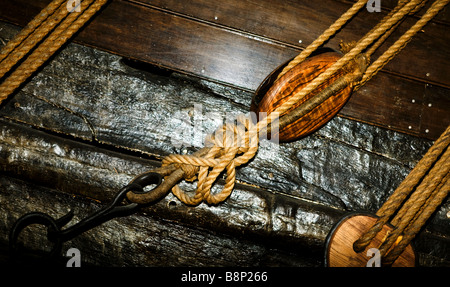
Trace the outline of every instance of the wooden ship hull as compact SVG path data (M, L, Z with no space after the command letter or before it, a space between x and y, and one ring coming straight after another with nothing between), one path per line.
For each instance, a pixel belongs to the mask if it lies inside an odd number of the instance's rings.
M24 213L40 211L59 217L74 209L75 221L84 218L110 200L118 190L138 174L159 166L164 155L192 153L202 147L205 136L215 130L222 121L249 111L252 97L259 85L275 68L298 54L351 6L352 1L336 0L306 1L236 1L112 0L61 50L0 106L0 252L3 263L8 261L8 234L13 223ZM404 50L375 77L353 95L336 117L317 131L299 140L280 144L262 140L257 154L249 163L237 169L235 190L225 202L217 205L202 204L193 207L183 204L172 194L130 216L113 219L63 244L63 251L73 248L80 249L82 264L97 266L164 266L323 267L326 238L335 224L349 212L360 211L374 213L409 173L450 123L450 35L447 31L450 21L448 6L412 40ZM447 198L413 242L418 266L450 266L450 205ZM0 2L0 45L4 45L51 1L4 0ZM339 41L356 41L394 7L397 1L383 0L381 13L361 12L325 45L338 50ZM45 249L46 236L26 233L22 239L30 248ZM408 17L392 37L397 38L418 16ZM194 189L194 184L182 182L183 189ZM219 180L214 188L220 189L225 181ZM384 47L395 41L388 39Z

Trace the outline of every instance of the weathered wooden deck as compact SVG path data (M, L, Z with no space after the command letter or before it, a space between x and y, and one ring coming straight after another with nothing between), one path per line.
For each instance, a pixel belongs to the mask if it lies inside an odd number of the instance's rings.
M69 44L19 91L0 107L0 244L6 247L9 228L20 215L32 211L44 211L59 217L74 208L77 220L86 216L112 197L114 193L136 175L159 165L162 157L171 153L190 153L203 146L204 136L213 131L224 118L248 112L253 91L271 70L296 54L316 37L351 4L346 1L260 1L192 1L189 5L179 1L126 1L114 0L75 38L76 44ZM196 207L184 206L172 194L136 215L111 221L65 244L65 248L78 247L85 263L97 265L130 266L318 266L322 264L325 238L335 222L348 211L376 211L450 122L450 80L448 67L450 50L448 7L380 74L354 95L338 117L314 134L296 142L278 145L263 141L256 157L248 164L237 171L238 187L226 202L217 206L200 205ZM447 200L415 242L421 266L450 265L450 204ZM26 24L48 1L9 0L0 2L0 19L20 25ZM356 40L383 15L363 12L327 45L334 48L340 40ZM20 28L4 22L0 22L0 44L11 38ZM383 7L388 9L393 1L383 1ZM39 241L29 244L39 246Z

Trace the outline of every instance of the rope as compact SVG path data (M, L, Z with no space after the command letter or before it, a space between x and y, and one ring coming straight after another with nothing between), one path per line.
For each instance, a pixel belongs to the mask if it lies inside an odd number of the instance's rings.
M0 63L30 35L34 32L36 32L38 27L50 16L58 9L65 0L56 0L52 2L44 9L31 21L11 40L1 49L0 54ZM0 79L1 77L4 75L0 75Z
M198 173L197 177L198 181L195 193L190 195L177 186L172 187L173 194L186 204L193 205L199 204L203 200L210 204L216 204L226 199L230 194L234 186L235 176L235 167L247 163L256 153L258 146L258 136L262 131L266 131L268 126L282 115L302 98L319 86L339 70L359 57L365 49L379 39L385 33L397 25L407 15L417 11L417 6L422 5L423 0L411 0L413 1L399 3L398 7L387 17L368 33L349 51L345 55L312 81L305 87L290 98L266 117L260 120L256 125L252 125L250 119L239 119L238 123L245 129L237 129L231 125L227 124L217 130L215 134L210 138L209 143L213 145L205 155L171 155L163 160L163 164L166 168L171 166L183 172L165 178L173 183L181 173L187 181L195 179L194 175ZM287 66L294 66L304 59L327 40L364 6L367 1L358 1L341 17L315 41L309 46ZM226 170L225 184L222 191L214 195L210 192L212 185L221 173ZM132 202L147 203L150 195L143 194L139 195L130 193L128 197ZM401 45L405 45L412 35L397 40ZM240 140L234 141L242 137L253 140L244 143ZM383 59L384 65L393 57L389 56ZM307 109L310 105L306 104L300 107L301 111ZM195 166L195 169L186 169L187 165ZM430 12L426 12L426 19L430 18ZM230 146L229 143L238 144L238 146ZM391 50L387 55L392 55ZM223 141L228 142L224 146ZM223 138L224 132L227 136ZM306 103L313 100L309 99ZM376 69L375 73L380 69Z
M3 50L1 54L4 55L8 54L8 58L4 57L2 64L5 68L0 71L0 75L4 75L29 52L48 34L49 35L23 62L19 67L6 78L0 86L0 103L2 102L20 86L24 82L58 50L95 14L105 5L108 0L86 0L81 3L81 12L74 12L69 14L67 7L59 0L55 0L44 9L44 13L40 13L23 32L18 34L13 41L13 43ZM19 47L16 55L13 51L8 52L13 47ZM59 11L47 18L51 11L54 11L59 8ZM30 34L31 28L37 28L34 32ZM56 25L57 27L53 30Z
M184 169L188 166L196 166L198 170L191 170L185 175L189 180L193 180L195 174L198 172L198 179L197 188L195 193L192 197L183 191L177 185L172 188L173 194L183 202L190 205L196 205L204 200L209 204L216 204L225 200L231 193L234 188L235 182L235 168L248 162L255 154L258 148L259 139L258 134L251 119L242 115L237 118L237 124L225 124L206 140L206 145L212 145L212 147L205 156L201 157L186 155L170 155L163 160L163 167L173 163L179 165ZM211 193L212 186L218 177L226 169L226 181L224 186L220 192L216 194ZM209 171L210 167L213 170Z
M293 68L293 67L302 62L316 50L332 37L336 32L340 29L357 13L367 4L367 0L360 0L357 2L339 18L336 21L305 49L297 56L293 60L289 62L287 66L282 70L278 76L278 79L282 77L285 73Z
M235 123L226 123L206 139L204 148L192 155L169 155L163 159L162 167L157 170L166 178L159 187L163 191L171 189L175 196L185 203L191 205L196 205L203 201L209 204L217 204L223 201L231 194L235 184L235 168L250 161L257 152L260 133L301 99L325 82L339 70L371 55L395 29L406 16L416 12L424 5L425 1L421 0L404 1L400 0L396 8L358 42L340 59L266 117L255 124L249 117L239 116ZM380 217L373 227L354 244L354 250L363 250L389 219L397 212L396 216L392 221L397 227L387 238L380 247L385 265L393 262L414 237L431 215L442 202L449 192L450 152L449 148L450 126L376 214ZM19 67L0 85L0 103L12 93L41 66L97 12L108 0L84 0L80 13L68 13L63 0L54 0L11 41L0 52L0 77L6 75L18 63L23 60ZM358 88L368 81L394 57L400 52L416 33L434 17L450 0L437 0L419 20L375 61L366 70L364 76L356 70L335 83L336 88L346 84ZM279 79L289 70L305 59L332 36L356 14L368 2L360 0L356 3L290 63L280 74ZM329 91L320 97L308 101L295 112L300 116L330 95ZM198 180L196 191L192 194L185 193L176 183L183 178L188 181ZM155 198L154 194L137 194L130 192L126 195L132 202L146 203ZM225 184L220 192L212 194L212 186L222 172L226 173ZM401 235L401 239L397 246L391 247ZM408 196L410 197L399 211L396 212ZM362 52L372 45L364 55ZM411 195L412 189L416 189L415 193ZM22 59L29 54L26 60Z
M55 26L59 24L64 17L69 13L65 7L65 5L61 5L64 1L58 0L48 4L50 5L33 20L12 40L3 48L0 54L2 55L1 60L2 60L0 68L0 78L4 76L10 69L27 55L42 39L48 35ZM45 21L44 25L40 27L40 25ZM10 53L13 51L14 49L14 53Z
M366 248L370 242L388 221L391 216L395 213L404 201L410 194L414 188L426 174L430 170L432 166L443 152L443 151L450 143L450 126L439 138L418 163L378 211L376 214L379 218L376 224L363 236L359 240L355 242L354 247L355 251L360 252Z
M388 265L392 264L396 259L404 250L431 215L442 202L449 192L450 162L450 125L405 179L377 212L378 220L371 228L354 243L354 247L355 251L360 252L365 249L376 235L395 213L397 213L395 217L391 222L396 228L388 237L379 248L381 256L385 256L384 263ZM401 235L403 239L387 254L390 249ZM408 196L408 200L404 203Z
M372 64L368 68L360 83L358 83L358 87L362 86L368 81L405 47L409 42L412 38L418 32L432 19L450 2L447 0L442 1L436 1L418 21L406 32L392 45ZM423 2L418 4L422 7L425 2L421 1Z

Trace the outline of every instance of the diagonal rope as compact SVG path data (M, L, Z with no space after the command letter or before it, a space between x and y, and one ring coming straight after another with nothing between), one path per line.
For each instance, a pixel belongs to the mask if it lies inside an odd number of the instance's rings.
M282 70L278 76L280 78L288 71L298 64L302 62L327 41L340 29L357 13L367 4L368 0L359 0L349 9L343 14L328 28L316 39L309 45L297 56L293 60L289 62L287 66Z
M33 52L27 58L27 59L6 78L0 86L0 103L8 97L12 93L41 66L75 34L93 15L97 13L100 9L109 0L86 0L82 2L81 8L81 12L74 12L69 14ZM52 22L49 27L42 23L40 28L44 30L49 29L53 24ZM67 10L67 6L61 9Z
M426 202L428 198L433 198L436 196L435 192L439 192L443 188L439 185L443 178L447 178L450 171L450 154L449 150L450 142L450 125L446 130L433 145L419 162L377 212L378 220L371 228L354 243L354 247L355 251L360 252L364 250L393 215L397 213L396 217L392 220L392 224L397 227L395 231L389 236L382 247L383 253L386 254L396 240L408 225L413 225L408 229L416 231L421 228L426 220L420 213L420 208L427 208L427 213L421 212L425 215L429 215L429 208L437 209L437 204L430 205L430 201ZM416 219L412 219L420 216L420 220ZM411 197L404 203L409 196Z
M411 40L413 36L417 34L424 26L440 12L450 1L445 0L443 1L436 1L420 19L406 32L392 45L374 62L368 67L360 83L358 83L358 86L362 86L368 81L403 49Z
M188 195L177 186L171 190L183 203L194 205L198 204L203 200L211 204L215 204L225 199L231 192L234 185L236 167L249 161L256 154L258 134L267 129L271 122L275 121L301 99L311 92L328 79L339 70L361 56L363 51L379 39L388 31L397 25L407 15L416 11L418 6L423 5L423 0L413 0L408 2L402 1L395 10L368 33L347 53L302 89L291 97L274 111L254 125L245 125L245 137L249 139L251 135L253 145L248 146L247 142L242 146L237 147L224 146L213 140L214 145L202 158L210 160L208 164L196 165L196 156L182 155L171 155L164 161L167 167L174 164L180 169L184 169L185 171L167 177L168 181L175 182L183 174L186 179L193 179L193 174L181 165L192 165L198 168L194 170L194 174L198 173L197 191L192 195ZM328 39L340 27L358 11L366 1L359 1L344 14L342 21L338 21L320 37L303 51L295 61L305 58ZM211 186L223 171L226 171L225 186L217 195L211 195ZM145 194L129 194L129 200L142 203L148 202ZM231 138L237 137L236 131L224 124L212 137L214 139L218 131L227 130ZM310 99L299 108L303 110L310 107L309 102L316 99ZM406 44L408 40L404 37L399 40ZM389 61L392 57L388 57L385 61ZM227 141L232 143L233 139Z
M3 65L2 61L13 51L26 40L32 34L36 32L41 25L43 23L51 16L52 16L55 11L59 9L62 4L66 2L66 0L54 0L44 9L31 21L11 40L1 49L0 54L0 64ZM0 79L2 76L0 74Z

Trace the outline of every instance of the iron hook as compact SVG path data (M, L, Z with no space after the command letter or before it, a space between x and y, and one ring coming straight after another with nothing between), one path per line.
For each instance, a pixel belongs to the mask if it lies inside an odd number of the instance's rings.
M62 227L66 225L73 217L73 212L71 211L59 219L55 219L47 214L40 212L32 212L24 215L17 220L10 231L9 238L9 245L11 256L16 256L18 249L17 241L20 233L28 226L34 224L39 224L47 227L47 239L54 245L49 254L50 258L60 253L63 242L70 240L86 231L91 229L113 218L121 216L129 215L137 211L142 205L133 203L122 204L126 198L126 194L131 191L135 193L145 193L150 192L162 183L162 175L152 172L148 172L139 176L120 190L109 204L73 225L63 230ZM145 186L156 184L156 187L149 191L144 191Z

